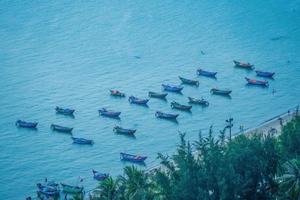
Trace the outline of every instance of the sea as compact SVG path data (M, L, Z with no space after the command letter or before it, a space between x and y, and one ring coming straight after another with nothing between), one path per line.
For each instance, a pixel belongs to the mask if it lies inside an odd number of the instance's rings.
M136 166L146 170L159 164L157 153L171 155L176 151L180 133L186 133L186 139L192 142L198 139L199 133L206 136L211 125L215 136L226 126L225 120L233 118L233 134L239 131L239 127L250 128L299 104L300 82L300 0L238 0L211 1L207 0L188 1L157 0L147 1L137 0L69 1L16 1L1 0L0 5L0 184L0 199L16 200L35 195L37 182L43 182L45 178L61 183L84 186L87 192L96 187L99 183L93 179L92 169L115 176L123 174L123 168L131 164L120 161L119 152L148 156L144 166ZM181 85L178 76L200 81L199 87L185 85L182 94L169 93L166 101L151 98L147 107L128 103L128 96L132 95L141 98L148 98L148 91L162 92L161 84ZM245 77L265 80L256 76L255 72L234 67L233 60L237 60L251 63L259 70L275 72L274 79L267 79L269 87L265 88L246 85ZM70 135L55 132L50 129L50 124L57 124L74 128L73 136L95 140L93 146L73 145ZM194 105L191 112L184 112L170 108L171 101L188 104L188 96L207 99L211 105L204 107ZM137 129L135 138L114 134L113 129L115 125ZM98 110L104 108L122 112L119 120L99 116ZM154 117L156 111L180 114L176 123ZM32 130L15 127L15 121L20 120L38 122L38 129ZM212 87L232 89L231 98L213 95L209 92ZM54 107L75 108L74 118L56 114ZM196 72L198 68L217 72L217 79L197 76ZM126 98L115 98L109 95L109 89L116 89L126 93Z

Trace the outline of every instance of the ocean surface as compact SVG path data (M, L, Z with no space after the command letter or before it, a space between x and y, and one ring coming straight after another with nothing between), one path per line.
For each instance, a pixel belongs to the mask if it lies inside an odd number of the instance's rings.
M47 179L77 185L80 176L84 180L82 183L88 191L98 184L92 177L92 169L109 173L114 176L122 173L122 168L128 164L120 161L119 153L123 151L148 156L145 168L157 165L157 152L172 154L179 140L178 132L185 132L188 139L197 140L199 131L205 136L210 125L214 125L215 135L225 126L225 120L232 116L234 120L234 132L238 131L240 125L250 128L298 104L300 91L300 0L211 1L207 0L191 1L85 1L4 1L0 2L0 183L0 199L11 200L22 199L35 193L37 183ZM200 87L184 86L182 95L169 93L166 101L151 98L147 107L128 104L127 98L112 98L109 94L109 89L118 89L129 95L146 98L148 91L161 91L161 83L180 84L178 75L199 80ZM249 87L245 85L245 76L256 78L254 71L247 71L233 67L233 59L253 63L257 69L276 72L275 79L269 80L270 88ZM208 98L210 107L193 106L191 114L170 109L170 101L175 100L182 103L187 103L187 96ZM74 145L69 135L50 131L51 123L74 127L73 136L94 139L95 144L91 146ZM113 134L114 125L137 129L135 139ZM122 112L120 121L99 116L98 110L104 107ZM155 118L154 114L156 110L180 114L176 123ZM15 121L19 119L39 122L37 130L28 130L15 127ZM213 95L209 92L212 87L229 88L233 90L231 99ZM75 118L57 115L54 110L55 106L69 107L76 109ZM217 80L196 76L197 67L218 72Z

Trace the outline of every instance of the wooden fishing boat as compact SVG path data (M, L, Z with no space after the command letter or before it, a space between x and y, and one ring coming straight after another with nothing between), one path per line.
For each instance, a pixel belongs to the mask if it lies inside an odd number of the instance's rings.
M143 163L147 158L147 156L143 156L135 155L124 153L120 153L120 158L122 161L126 161L138 163Z
M148 103L149 99L142 99L132 96L130 96L128 100L129 102L133 104L146 105Z
M75 111L74 109L64 108L58 107L58 105L55 109L57 113L65 115L73 115Z
M27 128L34 129L37 127L38 123L36 122L28 122L20 120L17 120L15 124L17 127Z
M85 144L89 145L93 145L94 144L93 140L82 138L71 137L73 141L74 144L80 144L85 145Z
M94 179L98 181L102 181L108 178L109 176L109 174L105 173L101 173L95 170L92 170L93 176Z
M166 84L162 84L163 89L166 91L173 92L177 92L178 93L182 91L183 89L183 87L181 86L172 85Z
M188 96L189 102L189 103L193 104L197 104L205 106L209 106L209 102L206 100L202 98L200 99L189 97Z
M53 182L51 182L43 184L39 183L37 184L37 188L38 188L37 192L38 196L42 196L43 195L47 197L47 198L49 197L53 197L55 198L59 196L60 194L60 192L59 185Z
M217 78L216 77L217 72L212 72L204 70L199 68L197 71L197 74L200 76L204 76L213 78Z
M217 95L230 95L232 91L233 90L223 89L212 88L210 92Z
M99 110L98 110L100 115L113 118L118 118L120 116L121 112L117 112L110 110L108 110L104 108L103 108Z
M134 129L126 129L119 126L115 126L113 129L114 132L116 133L130 135L135 135L133 134L137 131Z
M84 188L82 187L77 186L73 186L62 183L61 182L62 190L65 194L66 193L74 194L78 194L82 193Z
M195 80L187 79L180 76L179 77L179 78L183 84L192 85L199 86L199 81Z
M70 133L71 135L71 133L73 129L73 128L66 127L54 124L51 124L50 128L55 131L67 133Z
M238 67L246 69L253 70L254 69L254 65L253 65L249 63L244 63L239 61L233 60L234 63L236 67Z
M168 94L169 93L161 93L151 92L151 90L148 94L149 97L156 98L165 99Z
M157 118L161 118L166 119L176 120L176 118L180 115L178 114L173 114L165 113L158 111L156 111L155 115Z
M110 90L110 95L112 96L121 97L125 97L125 93L123 93L117 90Z
M276 72L268 72L256 70L257 71L255 71L257 76L269 78L273 78L273 77L275 73Z
M171 108L174 108L179 110L190 111L192 107L193 106L188 105L184 105L174 101L172 102L171 103Z
M268 81L265 81L252 79L245 77L246 80L248 84L261 86L266 87L268 87L269 86Z

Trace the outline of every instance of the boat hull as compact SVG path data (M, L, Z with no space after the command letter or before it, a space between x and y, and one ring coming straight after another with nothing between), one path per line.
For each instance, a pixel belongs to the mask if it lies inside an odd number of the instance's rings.
M155 113L155 116L158 118L168 119L172 120L176 120L179 115L180 114L171 114L165 113L158 111Z
M57 113L65 115L71 115L72 116L74 114L75 110L74 109L70 109L66 108L66 109L58 107L55 108L55 109Z
M204 76L212 78L216 78L216 76L217 72L211 72L200 69L199 70L198 68L197 73L199 76Z
M26 128L32 129L36 129L38 124L37 122L28 122L20 120L17 120L15 124L17 127Z
M211 89L211 93L217 95L223 95L227 96L225 95L229 96L230 95L232 91L230 90L225 90L215 89Z
M179 86L174 86L163 84L162 83L162 87L165 91L179 93L183 90L183 87Z
M140 99L133 96L130 96L128 99L128 100L131 104L146 105L147 105L147 104L149 100L150 99Z
M93 140L86 139L82 138L78 138L72 137L73 142L74 144L89 145L93 145L94 144Z
M254 85L258 86L267 87L269 86L267 81L256 80L254 79L250 79L246 77L245 78L247 82L247 84Z
M129 135L134 135L136 131L135 129L125 129L121 127L117 126L115 126L113 130L115 133Z
M120 158L122 161L126 161L136 163L144 163L144 162L147 158L147 156L140 156L129 154L124 153L120 153Z
M257 76L269 78L273 78L273 77L275 73L273 72L266 72L255 70L257 71L255 71Z
M209 106L209 102L203 99L198 99L190 97L188 97L189 101L189 103L194 104L196 104L204 106Z
M184 78L179 76L179 78L183 84L191 85L198 86L199 86L199 81L188 79Z
M234 61L235 66L241 68L245 69L252 70L254 69L254 65L253 65L249 63L244 63L237 61L234 60L233 63Z
M169 93L160 93L150 92L149 91L148 96L154 98L165 99L168 94Z
M193 106L187 105L183 105L176 102L171 102L171 108L172 108L185 111L190 111L192 107Z
M59 132L67 133L71 134L73 129L74 128L65 127L58 125L53 124L49 127L53 130Z
M119 112L109 111L105 109L101 109L100 111L99 109L99 114L106 117L117 118L120 116L121 112Z

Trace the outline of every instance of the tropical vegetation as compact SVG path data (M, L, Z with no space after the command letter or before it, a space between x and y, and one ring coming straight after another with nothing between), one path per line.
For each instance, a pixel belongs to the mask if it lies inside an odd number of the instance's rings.
M220 131L219 137L214 137L213 129L211 126L208 136L204 137L200 134L198 140L191 143L185 139L185 134L180 133L180 141L175 153L171 156L158 154L158 158L161 164L160 167L150 171L145 171L135 166L128 166L124 168L124 174L116 178L111 177L99 183L98 189L91 198L93 200L231 200L235 199L248 200L269 200L273 199L284 200L300 200L300 117L296 116L292 121L283 126L279 136L257 133L250 136L240 135L235 137L227 141L226 129Z

